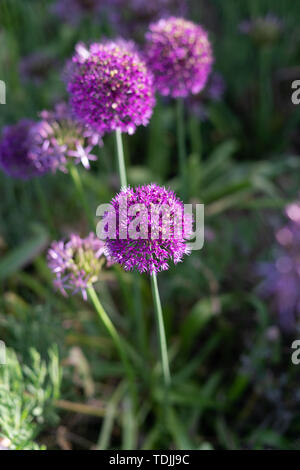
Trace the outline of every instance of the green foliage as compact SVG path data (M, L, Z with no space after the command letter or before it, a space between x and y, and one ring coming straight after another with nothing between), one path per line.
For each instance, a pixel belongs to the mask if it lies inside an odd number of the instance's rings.
M13 350L8 349L6 355L6 364L0 366L0 437L9 439L9 449L22 450L32 450L43 449L44 446L40 447L34 441L38 433L46 425L54 425L57 421L57 416L52 403L59 398L61 377L58 354L57 350L53 347L49 352L49 357L47 363L41 359L40 354L34 349L30 349L31 365L24 364L19 361L16 354Z

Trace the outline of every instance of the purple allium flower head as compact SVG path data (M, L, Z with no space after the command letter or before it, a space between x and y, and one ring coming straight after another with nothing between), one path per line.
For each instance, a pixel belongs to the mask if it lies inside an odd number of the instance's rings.
M260 45L265 45L274 43L278 39L283 28L283 21L272 13L268 13L265 17L258 17L251 20L247 20L243 21L239 24L239 31L250 36L254 42Z
M154 73L154 81L156 88L160 94L176 98L198 93L204 88L211 70L213 60L212 49L207 34L202 27L182 18L171 17L166 19L162 19L155 23L150 24L149 31L146 35L146 46L145 51L149 68Z
M113 42L94 43L88 49L81 43L76 48L76 52L68 69L69 80L68 85L71 105L76 117L100 134L118 129L131 135L139 125L147 125L151 116L155 102L153 88L153 78L151 74L135 48L134 43L120 40Z
M258 273L263 279L259 287L259 292L266 297L272 297L274 305L278 312L281 326L288 331L292 330L295 324L295 316L300 314L300 210L300 203L293 203L286 207L286 214L290 220L287 224L280 228L276 233L276 239L277 243L274 249L274 261L260 263L258 267Z
M75 164L81 163L86 169L90 169L90 161L94 161L98 158L90 152L96 144L101 144L100 136L78 122L73 116L65 103L61 103L55 106L54 111L42 111L40 114L41 121L36 125L36 132L33 156L34 160L36 166L44 165L47 160L53 171L60 170L66 172L66 165L69 160L73 160Z
M14 125L5 127L3 133L0 143L0 166L4 172L13 177L26 180L35 176L39 176L51 170L47 162L42 162L44 163L36 167L34 160L35 155L33 149L36 134L35 129L36 124L34 121L25 119Z
M184 206L181 200L169 189L153 184L144 186L123 188L113 199L105 220L108 224L103 229L107 231L106 248L106 253L116 262L122 265L125 270L136 270L140 272L155 273L169 268L169 261L176 263L181 262L184 255L191 253L186 240L191 237L192 223L192 215L184 213ZM107 232L114 226L114 221L117 229L111 233Z
M75 164L82 163L85 168L90 168L90 160L95 160L97 157L91 153L92 148L97 144L101 143L100 136L81 124L72 117L70 112L65 104L61 103L55 107L54 112L44 111L40 113L41 120L37 122L30 120L21 120L18 124L4 128L2 140L0 142L0 167L8 174L13 177L23 179L28 179L36 176L40 176L48 172L54 172L58 169L65 172L67 171L66 166L68 160L73 160Z
M86 289L98 280L99 273L106 260L108 267L112 264L111 260L104 255L105 243L97 238L94 233L90 233L87 238L81 238L75 234L71 234L69 241L65 243L62 241L54 241L51 245L49 249L47 258L49 267L55 276L54 285L64 296L67 296L67 291L71 291L74 294L81 291L84 300L88 299Z

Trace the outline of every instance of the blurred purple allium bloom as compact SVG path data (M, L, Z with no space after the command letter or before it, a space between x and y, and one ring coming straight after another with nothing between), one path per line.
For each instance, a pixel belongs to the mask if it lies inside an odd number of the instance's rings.
M283 28L283 21L272 13L268 13L265 17L258 17L251 20L247 20L243 21L239 24L239 30L241 33L249 35L253 40L255 42L262 45L274 43L278 39Z
M187 15L187 0L151 0L153 1L145 0L117 0L119 3L119 7L124 9L124 3L127 7L125 14L125 21L122 17L122 21L120 24L121 32L132 37L132 35L137 36L142 39L145 31L150 23L157 21L162 18L173 16L181 16L183 17Z
M71 24L76 25L86 16L88 16L92 19L97 21L100 23L103 18L111 20L113 19L113 14L116 13L115 7L118 1L119 0L57 0L51 9L54 13L64 21Z
M137 126L142 125L147 125L151 116L155 102L153 88L153 78L147 69L146 65L136 50L134 43L120 40L113 42L94 43L88 49L82 44L77 45L75 54L68 68L68 88L72 108L76 117L100 134L118 129L133 135Z
M286 207L286 214L290 220L286 225L279 229L276 233L276 238L277 244L274 248L274 261L261 263L258 267L258 273L264 278L259 287L259 292L265 296L272 296L274 304L278 311L280 322L283 328L290 331L294 328L296 315L300 313L300 203L293 203Z
M94 161L98 158L90 152L96 144L101 144L101 137L74 119L68 107L65 103L61 103L55 106L54 111L42 111L40 114L41 121L36 126L37 131L35 139L34 152L34 161L36 166L44 165L45 160L52 164L52 171L60 170L66 172L66 166L68 161L73 160L75 164L81 163L86 169L90 169L90 161Z
M52 12L64 21L75 26L83 19L87 18L99 24L107 25L118 34L131 38L142 35L149 22L155 21L162 17L173 15L185 16L187 12L187 0L85 0L57 0L51 8Z
M165 96L180 97L185 97L191 94L199 93L205 86L212 67L213 60L212 49L207 34L202 27L182 18L171 17L166 19L162 19L155 23L150 24L149 30L146 34L146 44L145 51L149 68L153 72L155 86L159 93Z
M170 13L175 11L183 15L186 13L187 7L187 0L153 0L150 2L146 0L129 0L126 2L132 12L138 17L141 15L146 16L150 16L153 18L163 14L166 12Z
M4 128L2 138L0 142L0 167L9 175L16 178L24 179L28 179L36 176L40 176L48 172L55 172L56 170L67 171L67 162L72 160L75 164L82 163L85 168L89 169L91 160L96 160L97 157L91 153L92 148L97 144L101 143L100 136L76 121L71 115L65 103L61 103L55 107L54 112L44 111L40 113L40 121L36 122L31 120L22 120L15 125Z
M21 79L25 82L31 82L36 85L40 85L43 81L47 79L49 75L49 71L55 66L56 61L46 52L39 51L31 54L27 56L21 58L19 66L20 70L20 75Z
M2 138L0 142L0 166L4 172L13 177L25 180L36 176L40 176L45 173L51 170L51 167L47 161L43 161L40 165L37 166L34 161L36 156L33 146L34 147L36 135L36 123L33 121L24 119L14 125L5 127L3 131Z
M112 208L107 212L107 221L113 220L116 214L116 232L114 236L108 235L106 242L106 253L116 262L122 265L125 270L136 270L140 272L155 273L169 268L169 261L176 263L181 262L184 255L190 254L190 249L186 241L191 236L192 224L192 216L184 213L184 204L170 189L153 184L144 186L123 188L115 197L111 203ZM158 214L166 209L169 214L169 230L168 237L164 234L165 227L162 222L163 218ZM132 224L135 219L138 238L131 231Z
M207 82L207 85L201 94L193 95L188 98L188 106L191 111L194 114L202 120L207 119L208 113L207 106L212 102L216 102L221 100L223 96L225 89L225 82L221 74L217 72L213 72L210 76Z
M94 283L98 281L99 272L106 261L108 267L112 264L111 260L105 256L104 251L105 243L97 238L94 233L90 233L86 238L81 238L75 234L71 234L69 242L55 241L50 246L47 257L49 267L55 276L54 285L64 296L68 295L67 290L74 294L81 291L84 300L87 300L87 294L86 289Z
M204 91L205 97L206 95L208 99L215 101L219 101L222 99L225 89L225 82L223 77L220 73L216 72L211 74L210 78L209 78L207 87Z

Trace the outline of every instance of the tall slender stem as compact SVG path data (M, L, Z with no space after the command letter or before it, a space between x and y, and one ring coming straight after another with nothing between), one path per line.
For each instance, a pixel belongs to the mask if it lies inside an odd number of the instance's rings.
M90 227L93 231L95 228L95 222L91 211L86 199L80 175L76 166L72 164L71 163L68 167L71 176L73 181L79 198L86 215L89 222Z
M165 332L163 316L160 298L157 282L157 278L155 273L151 273L151 282L152 292L157 320L159 335L162 365L163 372L165 383L167 386L170 384L171 380L168 357L166 337Z
M117 129L115 132L116 142L116 148L117 152L118 164L120 179L121 187L123 187L127 186L127 180L125 163L123 146L121 130Z
M134 295L136 315L137 327L138 339L141 350L141 352L145 354L146 350L146 332L145 319L142 310L141 287L139 274L136 273L134 277ZM116 146L118 165L119 174L121 187L127 187L127 175L123 148L122 135L120 129L117 129L115 133L116 141Z
M181 195L184 201L188 196L187 168L185 138L184 113L184 102L182 98L178 98L176 103L177 107L177 140L179 159L179 167L181 183Z
M104 325L111 337L119 353L125 369L128 378L133 400L134 406L136 403L136 399L135 380L135 375L127 356L125 345L123 342L116 329L103 307L93 287L91 286L87 289L90 298L98 314L100 319Z

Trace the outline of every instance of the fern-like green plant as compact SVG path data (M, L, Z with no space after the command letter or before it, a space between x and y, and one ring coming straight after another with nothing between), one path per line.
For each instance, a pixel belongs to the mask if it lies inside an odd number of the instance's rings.
M41 450L45 447L41 447L34 441L45 424L55 424L57 417L54 406L54 400L58 400L61 380L61 372L59 364L58 352L56 347L51 347L48 352L49 358L47 362L42 360L40 355L33 347L30 351L31 361L30 365L24 364L18 359L16 354L13 350L8 349L6 355L6 364L0 366L0 437L5 438L10 442L9 449L20 450Z

